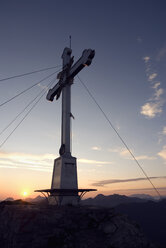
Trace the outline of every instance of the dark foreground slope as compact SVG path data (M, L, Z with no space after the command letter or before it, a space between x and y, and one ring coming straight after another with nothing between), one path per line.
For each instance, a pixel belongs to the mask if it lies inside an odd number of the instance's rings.
M95 206L99 206L108 208L113 207L115 207L116 211L122 214L126 215L132 220L139 224L143 231L146 236L153 242L160 244L161 247L166 248L166 199L164 199L160 201L149 201L146 199L140 199L136 197L129 197L122 195L117 195L117 194L106 196L99 194L101 195L98 195L94 198L90 198L83 201L82 202L83 206L89 204Z
M128 220L125 216L118 214L112 209L81 207L55 207L31 205L8 205L2 204L0 207L0 247L7 248L44 248L48 247L61 248L154 248L155 246L149 243L142 233L137 225Z
M116 207L116 210L121 213L125 214L132 220L134 220L140 225L147 237L154 242L157 243L161 244L163 248L165 248L166 246L166 199L164 199L158 202L150 201L149 201L145 203L137 203L123 204Z

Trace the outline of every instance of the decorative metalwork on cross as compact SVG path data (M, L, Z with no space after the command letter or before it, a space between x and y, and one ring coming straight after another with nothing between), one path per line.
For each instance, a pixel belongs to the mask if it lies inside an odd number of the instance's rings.
M78 189L77 174L76 158L71 156L71 127L70 123L73 116L71 112L71 85L73 84L74 78L84 67L90 65L95 55L95 51L90 49L84 50L79 60L73 65L74 61L74 57L71 57L72 50L69 48L65 48L62 55L63 65L62 70L57 77L59 81L53 88L49 90L46 97L48 101L53 101L55 97L58 99L62 92L62 117L61 142L61 146L59 151L60 157L54 160L54 167L53 171L51 189L45 190L38 190L35 192L47 193L48 195L49 204L57 205L58 204L66 205L69 204L73 205L77 204L82 195L90 191L94 191L94 189ZM81 192L81 195L78 194Z

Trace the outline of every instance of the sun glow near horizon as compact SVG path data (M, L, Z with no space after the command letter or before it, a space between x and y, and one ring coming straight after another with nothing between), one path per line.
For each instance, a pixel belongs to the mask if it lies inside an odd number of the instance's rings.
M29 197L29 193L28 190L25 190L21 192L21 197L22 195L25 199L28 195Z

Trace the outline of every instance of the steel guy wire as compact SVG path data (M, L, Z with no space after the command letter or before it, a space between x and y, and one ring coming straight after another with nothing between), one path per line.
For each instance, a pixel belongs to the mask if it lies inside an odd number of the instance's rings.
M42 79L36 83L24 90L12 97L4 102L0 104L0 108L1 107L6 104L13 100L19 96L23 94L34 87L39 84L45 80L49 78L56 73L61 70L60 68L58 71L54 72L46 77Z
M150 183L153 188L156 192L157 194L160 198L161 200L161 196L159 192L147 174L140 164L127 144L116 129L106 114L97 101L88 88L85 84L80 78L77 74L77 76L78 78L81 83L84 87L88 93L99 109L102 113L105 118L111 127L115 132L121 141L128 151L132 157L143 173L144 175Z
M45 68L37 70L30 72L17 75L15 75L13 76L0 79L0 82L6 81L12 79L21 77L33 74L40 72L46 71L49 70L54 69L61 66L62 65L57 65L57 66Z
M42 94L42 92L46 90L46 88L45 89L41 89L43 90L33 99L24 107L20 113L16 115L14 119L1 131L0 134L1 135L16 121L21 114L23 114L26 109ZM47 87L48 88L52 82L53 82L57 79L55 78L52 80L51 81L47 86L44 87Z
M12 131L7 137L0 145L0 148L2 148L2 147L11 136L21 124L31 112L36 106L38 103L42 98L45 94L46 93L46 89L44 89L45 91L33 105L23 118L21 120ZM51 81L48 85L50 88L52 86L53 82Z

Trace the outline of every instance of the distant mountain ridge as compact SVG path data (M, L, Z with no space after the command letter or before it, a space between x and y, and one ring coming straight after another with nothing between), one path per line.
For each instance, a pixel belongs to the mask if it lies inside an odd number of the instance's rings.
M140 202L140 199L144 201L150 200L154 201L158 200L158 197L152 196L148 194L133 194L128 196L124 195L115 194L106 196L102 194L98 194L96 197L92 198L88 198L84 200L84 199L82 200L83 204L83 205L87 205L90 203L91 205L91 203L95 205L99 202L99 206L100 205L100 201L104 200L104 201L108 203L110 199L112 201L111 205L117 205L130 202ZM23 199L26 200L24 201L36 203L44 201L46 198L40 195L39 195L34 198L28 197ZM9 197L2 201L12 201L16 200L15 199L11 197ZM164 198L165 200L166 196L163 196L163 200ZM132 199L132 200L130 199L131 197ZM110 205L109 203L108 205ZM1 201L3 200L0 200Z
M144 202L148 201L146 199L142 199L135 197L127 197L129 196L115 194L106 196L102 194L100 194L93 198L90 198L86 199L81 202L82 205L88 205L104 207L111 208L109 207L114 207L121 204L125 204L137 202Z
M158 200L158 196L152 196L148 194L133 194L131 195L130 196L130 197L134 197L142 199L150 200L154 201Z

